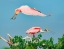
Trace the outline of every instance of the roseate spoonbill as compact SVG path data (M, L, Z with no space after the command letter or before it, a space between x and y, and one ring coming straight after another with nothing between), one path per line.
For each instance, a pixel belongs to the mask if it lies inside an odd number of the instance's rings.
M32 35L33 35L34 38L35 36L35 34L41 32L49 32L49 30L47 29L43 30L39 27L33 27L26 31L27 34Z
M17 15L21 12L24 14L28 15L39 16L43 16L41 17L46 16L51 16L51 14L49 15L44 14L36 9L37 8L32 8L27 5L22 5L22 6L16 9L15 8L15 12L14 15L11 19L15 20Z

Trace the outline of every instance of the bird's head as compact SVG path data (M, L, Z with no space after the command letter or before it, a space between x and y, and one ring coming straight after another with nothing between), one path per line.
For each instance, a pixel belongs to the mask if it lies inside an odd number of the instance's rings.
M49 32L49 30L47 29L44 30L40 29L40 32Z
M14 13L16 15L17 15L22 11L20 9L16 9Z
M43 30L46 32L49 32L49 30L47 29Z

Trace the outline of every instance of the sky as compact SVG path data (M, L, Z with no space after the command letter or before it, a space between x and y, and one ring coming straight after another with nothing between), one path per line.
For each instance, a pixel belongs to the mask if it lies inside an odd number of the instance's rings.
M13 38L15 35L21 36L20 35L24 37L27 36L26 31L27 30L32 27L37 26L41 27L43 30L47 28L51 31L55 32L54 35L51 33L41 33L43 37L41 38L44 39L50 39L48 38L53 37L54 41L54 43L55 43L59 42L57 40L60 36L61 38L64 33L64 0L0 0L0 36L1 36L6 39L9 39L7 35L8 32ZM27 5L31 7L31 8L35 8L34 7L40 11L45 14L52 14L52 16L48 17L33 16L29 16L22 13L21 12L18 16L17 14L17 18L14 20L10 20L10 19L14 14L14 10L19 7L23 5ZM0 48L7 46L9 45L7 43L0 39Z

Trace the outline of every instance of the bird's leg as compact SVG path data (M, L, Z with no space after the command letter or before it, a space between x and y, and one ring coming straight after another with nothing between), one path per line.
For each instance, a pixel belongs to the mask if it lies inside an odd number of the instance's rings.
M35 34L33 34L33 38L35 38Z

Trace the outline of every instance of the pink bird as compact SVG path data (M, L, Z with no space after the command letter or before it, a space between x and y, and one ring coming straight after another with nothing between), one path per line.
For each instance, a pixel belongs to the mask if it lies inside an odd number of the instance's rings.
M50 31L46 29L44 30L43 30L39 27L33 27L26 31L27 34L32 35L33 35L34 38L35 36L35 34L41 32L46 32Z
M16 14L17 16L20 12L27 15L39 16L43 16L41 17L46 16L51 16L51 13L50 15L46 15L42 13L34 8L32 8L27 5L24 5L20 7L16 9L15 8L15 13L13 17L10 19L14 19L12 20L16 19Z

